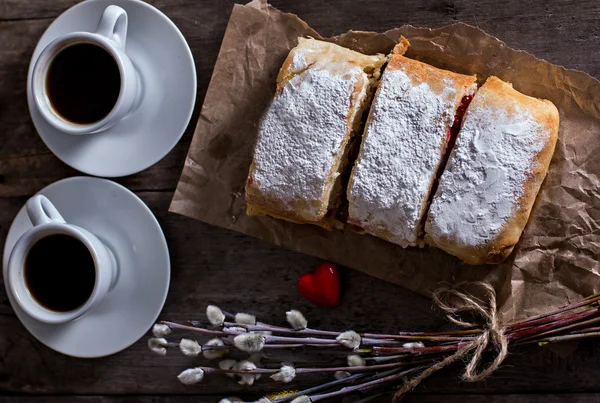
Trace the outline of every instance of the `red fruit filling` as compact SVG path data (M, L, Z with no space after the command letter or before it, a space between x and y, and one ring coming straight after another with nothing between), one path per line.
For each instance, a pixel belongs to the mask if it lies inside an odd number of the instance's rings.
M460 131L464 115L466 110L473 98L473 95L465 95L462 99L455 113L455 116L452 125L448 128L446 136L446 147L441 161L437 171L431 191L428 197L427 210L428 210L432 200L437 190L440 178L445 168L451 152L454 147L459 131ZM422 234L424 228L425 220L422 220L420 233ZM428 211L422 216L427 218Z
M473 96L467 95L462 98L456 111L452 126L448 129L446 138L447 142L443 157L436 176L436 182L438 181L445 168L447 161L454 146L462 124L463 118L467 108L472 100ZM438 184L434 184L434 188L429 196L432 198Z
M451 147L449 143L447 148L452 148L456 139L456 137L461 127L462 121L467 108L471 101L473 97L470 95L468 95L463 97L456 111L453 123L447 132L447 143L452 142Z

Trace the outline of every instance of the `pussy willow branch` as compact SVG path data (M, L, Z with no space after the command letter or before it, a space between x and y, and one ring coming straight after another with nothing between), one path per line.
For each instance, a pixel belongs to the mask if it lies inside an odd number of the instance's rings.
M387 364L383 364L367 366L358 366L350 367L346 366L336 367L300 367L295 369L296 374L323 373L331 372L346 371L350 373L357 373L372 372L382 370L387 370L395 368L402 368L408 366L429 362L429 359L422 359L409 362L398 362ZM197 367L202 369L206 372L226 374L245 375L253 375L274 374L280 371L280 369L265 369L259 368L252 370L234 370L236 369L226 370L218 369L210 367Z
M364 391L375 386L386 384L396 381L401 380L402 378L420 371L427 367L416 367L408 370L377 379L357 385L345 387L337 391L318 395L314 395L310 397L311 402L315 402L347 394L356 391Z
M272 403L284 403L292 400L297 397L304 395L312 395L318 392L325 390L334 388L338 386L363 380L370 379L369 374L363 373L358 373L345 378L328 382L293 393L277 399L273 400ZM396 370L392 371L381 373L382 377L390 373L396 372Z
M224 326L229 327L240 327L250 331L270 331L282 334L292 334L298 336L310 335L311 336L331 336L336 337L339 332L321 330L308 328L300 330L296 330L279 326L264 324L251 325L247 324L240 324L233 322L224 322ZM364 333L358 333L363 338L363 342L374 344L381 342L380 339L389 339L394 342L401 341L419 341L423 339L423 335L416 335L400 334L396 335L388 334ZM427 340L434 341L455 341L460 338L450 333L447 333L442 336L427 336ZM202 323L198 321L194 321L191 323L198 326Z
M297 331L292 329L268 325L264 326L240 324L225 322L225 327L220 331L207 329L195 326L189 326L167 321L160 322L174 329L187 330L207 335L218 336L241 335L246 333L235 330L232 330L231 327L245 328L248 332L259 331L270 331L274 333L278 333L299 336L309 335L307 337L265 336L267 343L292 343L316 345L337 345L335 339L329 339L309 337L316 334L331 336L338 336L341 332L306 332L303 330ZM391 346L395 345L400 346L408 341L426 340L431 341L455 341L461 339L454 337L443 337L429 336L425 337L413 336L402 336L388 335L397 339L389 339L384 335L373 334L369 333L369 338L363 337L361 343L364 346L386 345Z
M220 325L212 329L202 327L201 322L193 321L192 326L166 321L162 323L172 330L179 330L222 340L222 345L198 344L201 351L227 352L236 349L237 336L251 334L255 332L270 332L261 335L261 350L268 354L269 363L268 368L261 367L231 368L195 367L205 374L237 375L242 377L268 375L274 378L284 376L286 371L292 371L290 378L307 374L342 373L345 378L330 381L287 396L274 398L273 403L293 402L306 395L311 403L348 394L387 387L389 392L410 375L422 374L445 361L455 361L454 357L462 351L472 350L475 342L481 341L487 331L485 326L457 319L461 308L455 309L444 304L450 314L452 321L468 328L429 332L401 332L397 334L355 333L359 343L350 347L339 340L344 332L330 331L308 328L305 321L303 329L295 329L256 321L252 324L221 320ZM583 300L548 313L538 315L501 326L503 336L510 345L544 344L600 337L600 293ZM332 355L332 362L313 365L300 363L295 367L285 370L285 363L279 368L273 367L278 361L270 355L287 350L293 354L303 351L310 354ZM358 357L359 365L340 365L340 360L351 355ZM486 341L480 343L478 349L484 352L493 350L494 346ZM465 294L462 299L483 306L484 301ZM164 339L157 339L164 348L178 347L179 343L169 342ZM225 318L237 318L233 314L222 312Z

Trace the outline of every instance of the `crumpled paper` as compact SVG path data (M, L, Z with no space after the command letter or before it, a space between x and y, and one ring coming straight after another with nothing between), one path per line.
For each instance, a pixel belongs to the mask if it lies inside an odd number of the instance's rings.
M561 123L556 151L546 179L539 194L524 235L510 257L501 265L469 266L442 251L432 247L404 249L371 236L358 234L349 230L329 232L313 225L299 225L267 217L249 217L245 215L244 185L252 157L258 122L274 94L278 70L299 36L321 37L296 15L281 12L261 0L255 0L249 4L234 6L181 177L169 210L209 223L248 234L287 248L336 262L426 295L438 287L463 281L484 280L494 285L498 293L499 313L505 321L537 314L597 292L600 287L599 263L600 253L600 200L598 193L600 168L600 82L585 73L550 64L525 52L512 49L499 40L472 26L457 24L435 29L405 26L382 33L368 32L351 32L327 39L366 54L389 53L401 34L412 43L406 56L422 60L436 66L467 74L477 74L482 83L488 75L496 75L527 95L549 99L559 108Z

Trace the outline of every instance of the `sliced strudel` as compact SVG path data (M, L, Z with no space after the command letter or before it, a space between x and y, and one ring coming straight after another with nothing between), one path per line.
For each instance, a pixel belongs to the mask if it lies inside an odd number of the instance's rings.
M471 264L498 263L508 256L518 241L526 224L537 194L550 164L557 139L559 123L559 114L552 102L527 96L513 89L511 85L491 76L478 91L467 109L456 144L431 205L425 229L427 241Z
M405 247L418 244L423 226L423 216L427 208L428 199L437 176L445 161L445 153L452 139L452 133L460 124L460 114L476 90L476 77L464 75L440 69L393 53L383 74L371 108L361 144L361 149L350 179L347 194L349 204L348 221L360 230Z
M369 56L323 41L299 38L299 45L290 52L279 73L275 98L261 121L254 155L246 185L247 215L268 215L299 223L311 223L331 228L342 190L338 178L345 167L348 144L360 126L362 113L368 105L385 59L383 55Z

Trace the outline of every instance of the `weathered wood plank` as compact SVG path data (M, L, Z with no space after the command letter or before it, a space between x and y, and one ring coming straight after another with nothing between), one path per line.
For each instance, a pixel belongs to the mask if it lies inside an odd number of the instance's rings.
M462 403L466 402L475 403L597 403L600 399L600 394L524 394L520 395L512 394L467 395L463 394L448 395L430 394L414 394L406 397L402 402L411 403ZM216 403L224 396L220 395L160 396L112 396L0 396L0 403L58 403L144 403ZM389 397L383 397L371 401L375 403L389 403ZM251 401L249 397L245 400Z
M535 54L556 63L583 69L597 77L598 64L589 59L599 57L586 49L593 50L598 40L600 29L596 21L600 5L594 0L579 1L575 7L572 3L558 0L525 2L511 1L500 6L493 0L483 0L476 2L449 0L410 0L397 4L384 1L358 0L350 3L346 0L324 2L316 1L291 2L287 0L271 0L272 4L282 10L297 14L324 35L341 33L350 29L383 31L406 23L433 27L459 21L479 26L513 46L531 51ZM233 4L232 0L213 2L188 2L184 0L154 0L149 2L162 10L181 28L186 38L191 36L185 29L194 30L199 25L225 23ZM0 20L47 19L55 18L78 0L36 0L24 2L19 0L5 0L0 5ZM220 35L213 35L213 39L220 39Z
M32 53L38 40L51 21L47 19L39 20L19 20L0 22L0 43L4 44L0 51L0 60L10 61L0 65L0 127L4 129L0 149L0 197L12 197L32 194L43 187L61 178L74 175L76 171L64 164L51 154L38 135L30 119L26 99L26 85L27 71ZM133 189L144 190L174 190L179 177L203 99L210 79L232 4L217 2L202 2L197 4L195 13L181 12L190 8L180 2L169 2L161 9L169 15L169 10L180 16L174 20L186 38L195 56L198 79L197 107L182 140L163 160L140 174L120 179L121 183ZM63 2L38 4L39 8L25 2L9 2L0 6L0 12L4 6L13 12L20 7L25 8L23 15L27 15L27 9L47 13L51 3L58 11ZM210 14L213 18L199 19L199 17Z
M319 263L317 259L278 248L265 242L168 213L167 209L171 195L167 192L145 192L140 195L155 213L165 232L170 247L173 267L170 292L161 318L179 321L202 318L205 306L212 303L234 311L250 311L262 319L282 325L285 310L295 308L304 311L312 326L342 330L349 328L387 332L406 330L438 329L446 324L432 309L431 300L352 270L342 270L344 290L341 307L331 310L314 308L297 293L295 283L299 275L312 269ZM170 352L166 357L158 357L147 350L145 338L120 354L96 360L84 360L65 357L46 348L29 335L12 313L2 286L0 295L0 390L9 393L60 394L199 394L235 394L249 391L228 380L211 376L198 386L184 388L175 377L180 371L199 362L184 357L177 351ZM532 347L515 349L500 370L483 383L466 384L459 381L458 366L435 376L418 389L418 393L533 393L597 391L600 387L600 344L591 341L583 344L576 353L564 359L543 348ZM0 199L0 239L4 239L12 219L26 198ZM260 381L251 391L261 392L277 390L281 386L267 379ZM307 384L301 380L290 387Z
M29 396L0 396L0 403L57 403L125 403L204 403L217 403L224 396L220 395L199 395L183 396L179 395L175 396L141 396L137 395L133 396L65 396Z
M404 400L408 403L462 403L466 402L473 403L592 403L600 401L600 395L596 394L499 394L478 394L470 395L458 394L454 395L444 394L440 395L430 394L414 394L409 396Z
M43 19L52 19L57 17L64 10L78 3L78 0L57 0L49 2L36 1L32 2L25 2L17 0L5 0L0 3L0 21L5 20Z
M405 397L402 402L411 403L462 403L466 402L473 403L595 403L600 401L600 394L588 393L574 394L570 393L558 394L425 394L415 393ZM81 396L69 395L47 396L0 396L0 403L111 403L217 403L224 395L176 395L170 396L158 395L149 395L117 396L112 395L96 396ZM382 396L371 401L374 403L389 403L389 396ZM236 395L250 402L257 396L247 395Z
M340 33L352 28L366 30L384 30L407 23L435 27L459 21L477 25L517 48L524 49L549 61L589 72L593 76L600 77L600 54L596 51L600 30L596 16L600 11L600 3L591 1L578 7L560 1L525 3L515 2L508 7L499 7L491 0L474 3L466 2L409 0L399 7L383 1L357 1L347 8L343 0L333 2L276 0L272 3L283 10L296 13L325 35ZM31 194L51 182L76 173L51 155L38 136L29 118L25 96L26 73L32 51L50 20L22 20L22 18L53 18L75 2L68 0L49 2L39 0L28 2L8 0L0 5L0 18L17 20L0 22L0 60L9 61L0 65L0 127L5 130L0 147L0 197L11 197ZM192 7L183 0L161 0L152 2L173 19L186 37L195 56L198 73L198 103L192 122L179 145L162 161L137 176L121 179L122 183L134 189L173 189L176 185L213 67L233 2L194 2Z
M55 0L51 1L37 0L25 2L18 0L4 0L0 5L0 20L49 19L53 19L57 17L68 8L82 1L80 0ZM211 16L213 20L226 20L234 2L233 0L227 0L215 2L193 2L192 6L197 15L204 16ZM190 11L190 2L186 0L150 0L146 2L158 8L170 17L175 20L174 16L194 19L195 17L186 11ZM223 16L218 13L223 10L227 15ZM239 3L246 3L243 1L236 1ZM204 22L212 23L208 19Z
M320 263L317 259L281 249L258 240L166 213L171 196L171 192L142 192L141 196L155 212L165 231L172 255L173 274L170 293L161 318L181 321L201 316L206 303L214 303L233 310L250 310L266 320L282 323L284 311L292 307L302 310L314 326L339 329L352 328L379 331L437 329L445 324L431 309L431 301L418 295L351 270L343 270L344 294L341 307L331 310L312 308L295 290L296 277ZM600 3L590 0L574 4L558 0L529 2L508 1L499 6L496 1L408 0L399 4L383 0L292 1L272 0L273 6L297 14L325 36L355 29L380 31L407 23L435 27L458 21L476 25L505 41L510 46L528 51L551 62L586 71L600 78L600 55L597 51L600 35ZM255 393L278 389L279 385L267 380L248 390L216 377L192 388L180 385L174 376L194 362L174 352L166 357L158 357L147 351L145 338L123 353L98 360L81 360L65 357L46 348L29 335L13 314L1 285L0 299L0 393L31 393L39 396L0 396L0 402L130 402L215 402L223 395ZM39 138L29 118L25 96L26 72L35 43L52 20L77 0L5 0L0 3L0 196L0 241L4 240L13 217L29 195L56 180L76 173L50 154ZM582 344L578 351L566 359L536 347L514 350L501 369L484 383L464 384L458 380L458 367L436 375L405 400L409 402L597 402L600 396L593 393L600 389L600 347L593 341ZM167 157L150 169L119 181L131 188L141 190L167 190L175 188L232 6L233 1L212 1L158 0L150 2L165 12L181 29L194 53L198 74L198 103L192 122L181 142ZM54 394L95 394L99 396L40 396ZM579 394L553 394L561 392L591 392ZM130 396L103 396L106 394L134 394ZM148 396L151 394L181 394L173 396Z
M48 185L62 178L79 175L78 171L64 164L49 151L38 154L0 158L0 197L15 197L31 195ZM155 190L160 191L165 190L172 191L176 186L189 146L189 138L191 129L187 130L185 138L180 141L171 152L155 165L135 175L115 179L120 183L133 190Z
M3 64L0 68L0 127L4 128L0 150L0 197L12 197L32 194L47 185L63 177L72 176L78 172L64 164L50 152L39 137L29 117L26 98L26 78L29 61L37 40L49 23L45 20L0 22L0 41L8 45L0 51L0 60L10 60L11 64ZM174 189L179 177L199 112L197 108L181 141L169 154L158 163L137 175L118 180L132 189L155 190ZM206 64L208 71L198 70L202 77L208 77L205 81L209 79L218 48L216 43L213 47L213 61ZM202 100L207 83L202 81L198 97Z
M398 293L396 287L353 271L343 272L346 291L343 297L343 306L333 311L314 308L301 298L295 289L295 281L300 274L313 268L319 263L317 259L277 248L262 241L197 222L167 212L171 193L149 192L141 195L156 214L166 234L171 253L172 269L171 290L162 317L180 321L202 317L206 304L215 303L235 311L250 309L261 317L283 323L285 310L293 307L303 310L311 318L313 325L334 328L345 328L351 324L365 328L382 306L391 303L403 312L402 318L420 328L435 327L439 321L430 309L430 301L423 297L408 293ZM174 376L193 363L175 351L164 359L148 352L145 339L121 354L97 360L81 360L65 357L42 346L29 335L14 316L2 289L0 293L0 329L7 329L0 333L0 390L15 392L44 393L223 393L245 390L234 383L215 378L194 388L184 388ZM10 222L26 198L0 199L0 235L4 240ZM393 326L396 313L389 312L381 318L383 327ZM264 382L272 389L277 386L272 382ZM369 290L380 290L370 296Z

